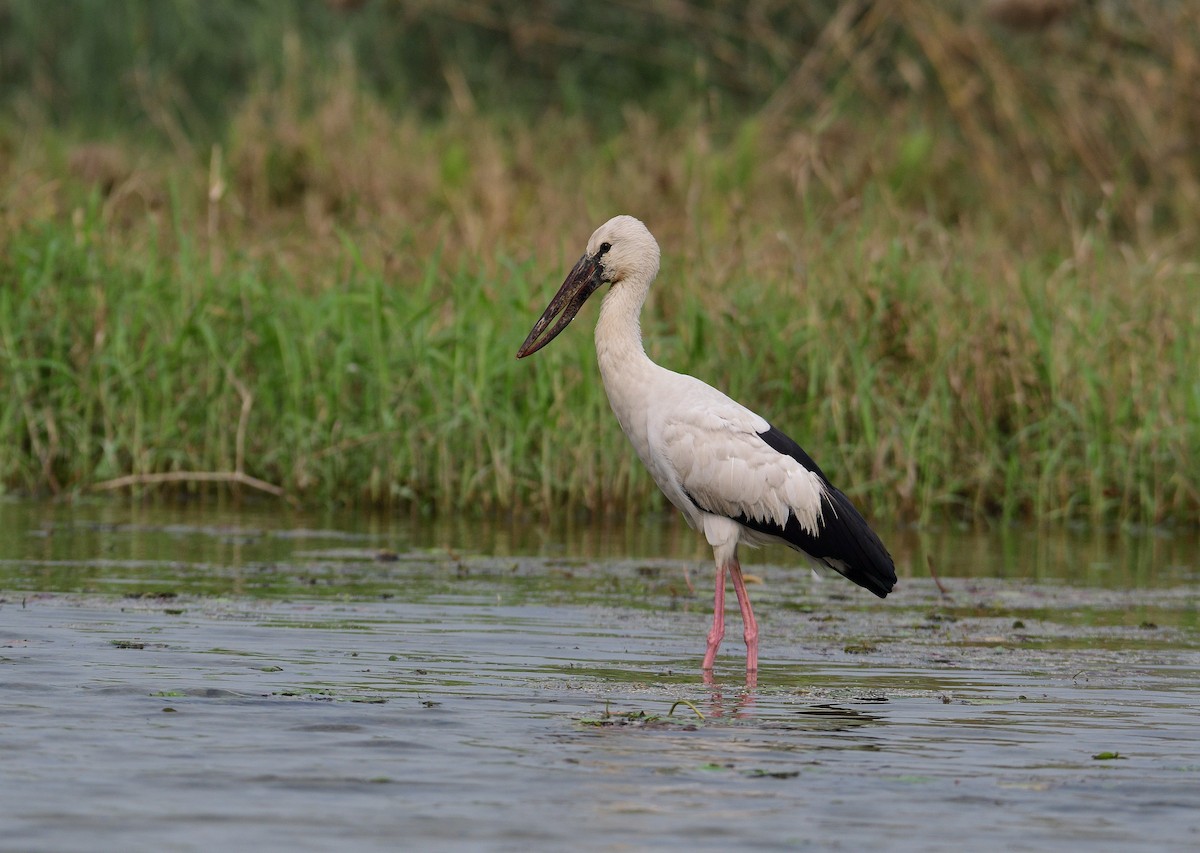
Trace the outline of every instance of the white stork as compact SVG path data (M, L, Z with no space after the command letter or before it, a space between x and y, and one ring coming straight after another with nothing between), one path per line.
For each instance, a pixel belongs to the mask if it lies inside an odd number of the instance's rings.
M605 283L611 286L602 303L594 335L599 367L612 410L636 452L668 499L683 513L690 527L703 532L715 555L716 579L713 620L702 670L710 673L724 633L725 573L731 576L743 619L747 676L756 675L758 631L737 555L738 544L783 543L807 555L816 567L830 568L882 598L891 591L896 581L893 561L883 544L845 495L837 489L797 443L760 416L696 378L665 369L652 361L644 351L638 317L660 264L659 244L640 220L625 214L611 219L594 232L584 253L518 350L520 359L544 347L569 324L591 294Z

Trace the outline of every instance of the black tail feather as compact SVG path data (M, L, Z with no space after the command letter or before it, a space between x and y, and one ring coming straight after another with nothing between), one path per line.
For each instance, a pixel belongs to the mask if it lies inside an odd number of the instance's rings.
M786 526L781 528L778 524L741 517L734 520L753 530L779 537L795 548L882 598L892 590L897 580L893 559L877 535L845 494L831 484L817 465L794 440L772 426L768 431L760 435L772 448L795 459L820 477L826 488L819 528L814 534L805 530L794 513L789 515Z
M886 597L897 581L893 559L879 538L844 494L832 486L827 486L820 528L816 533L807 532L794 514L789 515L787 525L782 528L772 522L739 517L735 520L752 530L778 537L816 561L832 569L881 598Z
M845 495L830 485L823 517L823 528L815 538L799 530L800 536L791 535L787 537L789 543L841 573L850 580L882 598L892 591L897 580L893 559L877 535ZM793 515L789 520L789 527L800 527Z

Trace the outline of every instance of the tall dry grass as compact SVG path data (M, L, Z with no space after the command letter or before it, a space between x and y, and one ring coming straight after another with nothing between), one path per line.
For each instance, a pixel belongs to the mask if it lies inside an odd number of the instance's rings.
M1200 508L1200 360L1195 211L1197 110L1185 87L1200 44L1200 14L1183 4L1110 12L1068 2L1051 28L1014 35L998 3L955 17L934 2L841 5L803 56L787 57L795 68L752 115L732 121L703 99L666 118L629 105L606 127L576 115L483 109L461 78L452 110L438 121L383 106L346 54L333 74L317 73L300 41L285 41L284 72L267 76L238 106L219 144L202 148L171 128L171 110L148 102L167 147L127 137L85 142L45 125L5 131L0 231L5 409L0 475L9 489L71 493L122 476L225 472L273 485L300 500L411 504L438 509L578 507L601 512L645 505L654 491L608 417L584 333L575 330L529 365L512 363L512 351L595 225L619 211L643 217L665 247L664 271L644 323L657 357L720 385L787 428L876 513L912 520L1014 518L1193 523Z

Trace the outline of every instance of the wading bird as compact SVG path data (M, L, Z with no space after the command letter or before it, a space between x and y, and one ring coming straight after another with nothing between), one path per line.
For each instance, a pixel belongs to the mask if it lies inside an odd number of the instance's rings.
M660 265L660 247L642 221L624 214L611 219L593 233L585 251L520 348L516 357L525 358L548 344L570 323L591 294L605 284L611 285L602 302L594 336L599 368L612 410L636 452L668 499L682 512L691 527L702 532L713 549L716 566L714 614L703 663L705 673L711 672L724 632L725 577L731 577L743 619L747 673L752 679L757 671L758 631L738 558L737 545L785 544L807 555L816 567L831 569L882 598L890 592L897 580L891 556L861 515L797 443L760 416L700 380L656 365L644 351L639 323L640 312Z

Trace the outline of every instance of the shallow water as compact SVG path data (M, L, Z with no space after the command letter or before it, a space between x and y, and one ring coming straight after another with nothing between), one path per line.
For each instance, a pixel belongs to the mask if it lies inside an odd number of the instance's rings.
M1200 572L1194 538L1163 536L893 534L902 586L883 603L840 581L816 582L782 551L752 554L763 669L753 690L745 682L736 613L711 685L698 672L711 601L708 564L686 530L647 522L601 529L448 528L391 520L141 508L109 504L68 508L0 503L0 823L4 849L41 850L246 848L275 849L797 849L982 850L1191 849L1200 841ZM922 570L931 557L947 594Z

